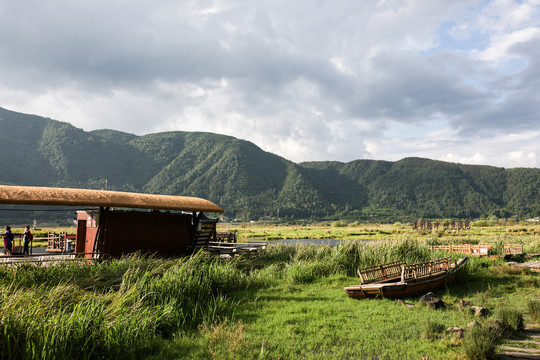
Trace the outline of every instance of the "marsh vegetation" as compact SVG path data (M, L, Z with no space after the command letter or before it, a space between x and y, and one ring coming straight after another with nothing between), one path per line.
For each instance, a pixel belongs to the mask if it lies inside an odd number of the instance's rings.
M473 258L454 285L438 292L447 306L447 310L431 310L424 306L407 307L390 300L353 300L345 295L342 287L357 283L356 270L360 267L403 259L414 262L450 255L455 261L461 254L429 252L429 243L445 237L410 233L404 228L394 227L403 232L390 237L388 241L363 242L346 240L338 246L280 245L270 246L253 256L224 259L200 253L188 258L167 259L138 255L91 264L84 262L59 263L53 266L24 264L0 266L0 357L7 359L69 358L88 359L100 358L181 359L207 358L220 359L339 359L347 358L416 359L426 355L431 359L457 359L470 358L479 351L497 351L484 346L495 334L480 330L466 331L463 341L445 330L449 327L465 328L475 317L457 306L460 299L465 299L476 305L486 307L491 314L480 323L493 319L518 329L523 312L527 309L532 317L538 317L539 282L537 274L525 269L510 268L501 259ZM483 233L448 236L455 241L481 241L523 243L527 253L537 252L539 237L536 229L525 233L510 231L486 235L487 229ZM404 301L417 306L418 297ZM331 232L342 227L328 226Z

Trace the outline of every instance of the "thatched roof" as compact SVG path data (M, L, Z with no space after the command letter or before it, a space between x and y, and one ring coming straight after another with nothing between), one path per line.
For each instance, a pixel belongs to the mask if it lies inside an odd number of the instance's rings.
M223 211L219 206L207 200L194 197L173 196L167 195L157 195L123 192L96 190L42 187L10 186L0 185L0 203L5 204L40 205L48 205L71 206L136 208L166 210L201 211L222 213Z

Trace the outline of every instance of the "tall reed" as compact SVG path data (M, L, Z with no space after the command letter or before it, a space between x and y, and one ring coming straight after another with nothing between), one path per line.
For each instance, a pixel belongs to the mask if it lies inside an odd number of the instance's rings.
M213 322L232 314L235 302L234 294L256 284L258 279L250 277L236 267L234 263L198 254L190 258L169 260L153 259L137 256L90 265L78 263L68 263L51 266L2 266L0 270L4 276L0 280L0 358L30 359L43 358L97 358L104 357L135 358L152 349L153 340L159 337L170 337L179 329L193 327L203 322Z
M304 283L312 281L319 277L334 274L341 274L351 276L355 276L357 269L363 267L400 260L411 262L425 261L433 257L425 241L404 238L399 240L371 242L355 241L345 241L336 246L299 244L300 245L281 245L271 246L259 253L259 258L264 261L273 262L277 261L283 264L284 275L293 283Z
M201 253L188 258L163 259L137 255L91 264L83 262L60 263L53 265L35 265L25 264L0 266L0 359L71 358L89 359L98 358L137 358L153 352L158 339L170 338L179 331L194 330L201 324L218 323L234 316L234 310L246 290L272 285L278 279L284 278L293 283L305 283L330 274L356 275L356 268L401 259L416 261L428 259L430 255L425 244L414 240L406 239L379 243L346 242L335 247L302 245L296 246L270 246L253 257L225 260Z

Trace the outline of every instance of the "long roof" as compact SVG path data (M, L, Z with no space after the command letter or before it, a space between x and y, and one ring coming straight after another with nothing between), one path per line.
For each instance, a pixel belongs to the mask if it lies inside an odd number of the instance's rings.
M5 204L36 205L43 205L105 207L138 208L164 210L201 211L223 213L223 209L210 201L200 198L179 196L146 194L125 192L81 189L64 188L42 187L14 186L0 185L0 203Z

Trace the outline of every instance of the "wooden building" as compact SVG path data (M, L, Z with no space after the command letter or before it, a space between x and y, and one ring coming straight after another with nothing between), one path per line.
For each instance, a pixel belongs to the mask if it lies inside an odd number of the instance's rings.
M223 213L222 209L210 201L198 198L188 197L79 189L9 186L0 186L0 203L9 204L73 206L94 207L90 209L77 211L77 231L74 252L88 256L100 255L117 257L121 255L138 251L154 253L167 256L179 255L202 247L215 237L215 221L205 217L204 212Z

